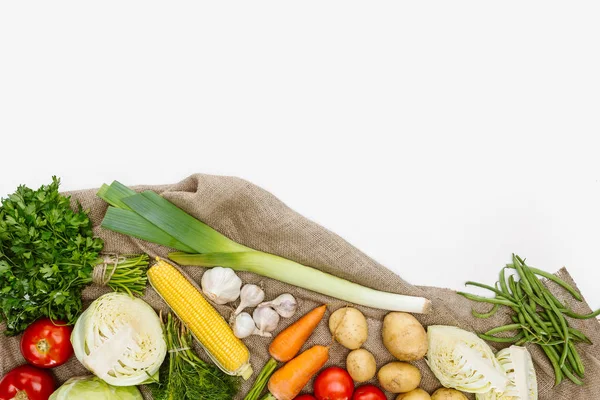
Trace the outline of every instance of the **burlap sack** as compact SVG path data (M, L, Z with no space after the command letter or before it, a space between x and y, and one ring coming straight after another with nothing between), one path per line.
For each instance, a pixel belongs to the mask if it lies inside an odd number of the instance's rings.
M197 174L173 185L136 188L141 190L151 188L191 214L236 241L250 247L285 257L369 287L403 294L428 297L433 303L432 314L415 316L425 325L441 324L457 326L477 333L509 322L506 314L499 313L490 320L474 319L469 312L474 304L450 290L430 287L418 287L411 285L333 233L299 215L269 193L254 185L238 178L201 175ZM534 346L529 347L535 362L539 384L540 400L600 399L600 327L597 320L572 321L573 325L588 335L595 344L578 346L586 369L585 386L579 387L566 381L557 388L553 388L554 375L551 366L543 354ZM152 256L167 256L168 249L98 228L108 205L95 196L96 190L85 190L70 193L85 209L89 209L96 233L105 240L105 251L125 253L145 252ZM248 273L242 273L241 277L245 283L255 283L263 287L269 300L283 293L290 292L300 301L298 316L323 303L329 304L329 312L344 306L344 302ZM369 320L369 338L364 347L375 355L379 367L394 359L384 347L381 338L381 326L385 311L359 307ZM19 339L0 336L0 376L24 362L18 347ZM269 339L254 337L246 341L252 355L251 362L256 374L245 383L238 398L242 398L252 381L269 357L267 350ZM70 377L88 374L75 359L52 371L61 383ZM423 360L417 364L423 374L422 387L431 393L440 385ZM321 323L305 348L315 344L329 345L332 341L326 323ZM335 343L331 348L329 365L344 366L347 350ZM157 309L166 310L166 305L150 287L146 293L145 300ZM89 287L84 292L86 305L101 294L107 292L107 288ZM203 269L195 267L185 267L187 274L199 283ZM586 304L570 301L576 311L584 313L590 311ZM233 308L226 306L218 306L222 315L229 316ZM573 283L565 269L559 272L562 278ZM278 330L282 329L293 321L283 319ZM146 400L152 397L144 390ZM305 390L310 393L311 384Z

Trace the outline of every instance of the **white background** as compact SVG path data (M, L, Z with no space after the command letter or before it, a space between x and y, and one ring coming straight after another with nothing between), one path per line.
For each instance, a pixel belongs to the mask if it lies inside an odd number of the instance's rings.
M600 148L595 140L600 131L600 8L597 2L378 2L331 1L185 2L124 1L73 2L3 2L0 6L0 196L6 195L22 183L35 187L49 181L52 174L62 177L63 190L94 187L116 179L128 184L176 182L194 172L241 176L269 190L297 211L331 229L415 284L460 288L469 279L492 283L513 252L526 256L533 265L553 271L566 264L593 307L600 307Z

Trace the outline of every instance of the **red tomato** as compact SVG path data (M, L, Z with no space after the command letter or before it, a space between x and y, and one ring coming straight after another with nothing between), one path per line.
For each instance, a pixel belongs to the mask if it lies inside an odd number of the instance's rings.
M330 367L321 372L314 382L314 393L317 400L350 400L354 390L354 384L352 379L348 372L341 368L337 367Z
M296 396L294 400L316 400L316 399L313 395L307 394L303 394L305 395Z
M383 391L375 386L371 385L365 385L356 389L352 398L352 400L387 400L386 396Z
M42 318L31 324L25 331L21 340L21 350L23 357L31 364L43 368L52 368L64 364L73 354L73 348L70 341L70 336L72 331L72 327L66 326L64 322L58 321L53 322L47 318Z
M27 365L23 365L14 369L4 376L0 382L0 400L48 400L49 396L55 391L55 383L51 374L47 371Z

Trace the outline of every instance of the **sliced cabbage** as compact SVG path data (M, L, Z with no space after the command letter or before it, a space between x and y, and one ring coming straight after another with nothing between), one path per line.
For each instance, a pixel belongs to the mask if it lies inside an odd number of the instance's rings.
M113 292L106 294L95 300L76 322L71 339L77 359L89 370L101 379L114 386L131 386L143 383L150 377L156 375L166 355L167 348L160 321L155 311L141 299L131 297L126 294Z
M464 392L477 393L486 393L493 389L503 392L508 384L508 379L504 371L496 359L492 350L483 340L473 333L455 327L438 325L429 327L427 332L429 348L426 361L432 371L444 387L453 388Z
M83 399L88 400L144 400L136 386L122 387L111 386L99 378L92 376L87 377L81 377L71 378L50 396L48 400L79 400Z
M538 400L538 393L536 373L531 356L526 348L517 346L512 346L497 353L496 358L505 371L510 381L504 392L493 391L483 394L476 395L478 400Z

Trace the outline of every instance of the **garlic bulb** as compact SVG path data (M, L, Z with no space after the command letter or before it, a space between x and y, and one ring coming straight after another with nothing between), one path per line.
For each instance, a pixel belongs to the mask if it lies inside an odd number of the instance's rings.
M246 308L251 307L255 307L263 301L265 296L264 292L259 286L252 284L247 284L242 287L240 297L240 304L233 315L235 316L242 312Z
M202 289L205 295L213 302L220 305L232 302L238 299L242 283L241 279L237 276L233 270L229 268L216 267L206 271L203 275L201 281Z
M258 306L259 308L266 307L272 307L281 317L288 318L292 317L296 311L297 307L297 302L295 298L290 294L282 294L272 301L268 302L262 303Z
M241 339L248 337L253 334L259 334L252 316L245 312L241 312L243 313L238 314L234 321L233 330L235 336Z
M253 313L253 318L255 323L258 330L257 334L261 336L270 337L273 335L269 332L272 332L276 329L279 322L280 318L279 314L269 307L262 307L260 308L256 308Z

